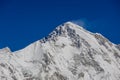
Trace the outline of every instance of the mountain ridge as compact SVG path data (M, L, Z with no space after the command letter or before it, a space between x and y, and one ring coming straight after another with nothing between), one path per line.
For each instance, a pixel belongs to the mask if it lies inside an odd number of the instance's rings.
M71 27L76 28L82 29L82 30L86 31L91 34L100 36L104 38L108 41L112 43L112 42L101 34L102 33L96 33L98 32L94 33L89 31L85 29L81 26L73 22L70 21L66 22L60 25L54 29L51 33L44 37L40 39L40 42L42 40L48 39L47 38L51 36L49 35L52 35L54 31L60 28L61 27L65 27L61 25L71 25ZM25 47L15 51L11 51L11 49L7 46L8 47L4 47L0 49L0 50L7 49L9 50L7 51L14 52L15 52L25 48L26 47L28 46L25 46ZM113 43L114 44L118 46L120 45L120 44L117 44ZM39 41L38 39L37 41L31 43L31 44L36 42ZM75 25L77 26L74 26ZM60 31L59 30L59 32L60 32ZM29 43L29 45L30 45L30 44Z

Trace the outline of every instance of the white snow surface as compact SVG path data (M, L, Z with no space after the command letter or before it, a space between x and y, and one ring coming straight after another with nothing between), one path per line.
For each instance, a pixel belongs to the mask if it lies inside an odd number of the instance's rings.
M86 30L80 26L75 24L71 22L67 22L63 24L58 26L55 30L46 37L31 44L25 48L14 52L11 52L9 48L8 47L1 49L0 50L0 80L120 80L120 46L115 44L111 42L106 38L100 34L98 33L93 33Z

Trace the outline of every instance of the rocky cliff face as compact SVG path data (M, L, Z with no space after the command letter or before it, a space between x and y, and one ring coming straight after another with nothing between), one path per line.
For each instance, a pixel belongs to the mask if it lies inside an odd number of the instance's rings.
M11 52L8 47L0 50L0 80L120 80L120 46L112 43L107 39L100 34L96 33L92 33L75 24L71 22L67 22L59 26L51 33L46 37L31 44L25 48L21 50L15 52Z

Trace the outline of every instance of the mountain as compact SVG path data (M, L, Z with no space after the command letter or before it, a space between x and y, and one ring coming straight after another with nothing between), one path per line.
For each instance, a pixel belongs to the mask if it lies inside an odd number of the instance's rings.
M106 38L100 34L98 33L93 33L86 30L78 25L75 24L71 22L67 22L59 26L51 33L46 37L31 44L23 49L13 52L12 53L8 47L1 49L0 50L0 80L120 80L120 45L117 45L111 42Z

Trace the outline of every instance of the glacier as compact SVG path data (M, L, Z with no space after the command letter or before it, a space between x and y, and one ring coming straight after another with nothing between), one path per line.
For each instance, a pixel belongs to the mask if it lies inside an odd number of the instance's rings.
M115 44L110 41L99 33L93 33L74 23L70 22L67 22L61 25L60 25L55 29L46 37L42 39L32 43L26 47L20 50L13 52L7 47L2 49L0 49L0 80L120 80L120 45Z

